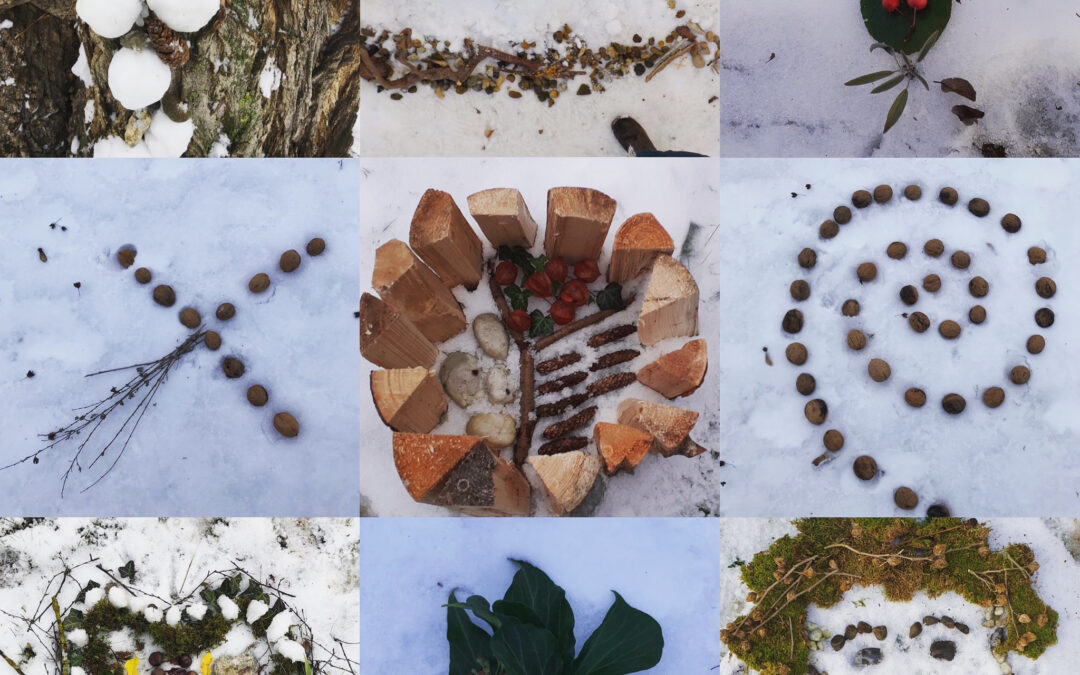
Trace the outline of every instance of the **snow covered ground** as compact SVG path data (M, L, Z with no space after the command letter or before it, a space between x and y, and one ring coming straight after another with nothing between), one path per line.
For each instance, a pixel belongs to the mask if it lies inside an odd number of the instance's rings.
M362 520L360 566L365 579L360 592L362 673L409 673L413 675L434 675L447 672L448 656L445 603L452 588L462 595L476 593L493 600L501 598L517 570L506 558L522 559L539 567L564 589L575 613L575 635L579 646L601 622L617 591L631 605L652 615L662 626L665 643L661 664L647 672L659 675L705 675L715 671L718 661L718 525L715 521L660 519L499 520L495 519L380 519Z
M932 92L915 83L903 120L882 138L885 115L898 90L870 96L869 87L844 87L844 82L870 72L893 68L891 57L880 51L869 53L870 39L856 2L793 3L788 0L726 1L721 2L722 92L722 154L729 156L978 156L983 143L1003 144L1010 156L1077 156L1080 152L1080 18L1075 0L1042 0L1038 2L989 1L954 4L951 21L922 66ZM949 77L968 78L979 94L976 104L943 92L933 82ZM965 127L949 110L962 102L984 110L987 116L973 127Z
M705 334L714 348L709 371L718 375L716 433L702 441L727 459L719 499L724 516L903 515L893 502L893 490L906 484L921 498L917 515L933 502L945 502L955 515L1006 516L1070 515L1080 507L1075 478L1075 449L1080 441L1077 338L1080 320L1072 311L1080 270L1069 262L1080 256L1080 239L1071 223L1079 208L1080 163L1072 161L908 160L742 160L722 162L718 173L721 226L712 240L698 276L719 298L711 305L720 316ZM952 316L964 327L960 339L946 342L933 330L919 336L909 328L897 293L904 284L917 284L929 271L941 275L944 288L934 296L922 290L917 307L936 322ZM888 205L859 210L837 238L823 243L816 231L837 205L849 204L853 190L889 183L898 194ZM803 416L806 399L795 391L795 376L804 371L816 376L818 396L830 405L827 424L815 428ZM980 301L990 317L979 327L968 322L967 279L974 273L989 279L991 293ZM847 441L835 460L815 469L810 461L823 452L822 435L829 427L841 430ZM862 453L875 457L881 473L874 482L861 482L852 471L852 461ZM787 310L800 305L807 326L795 337L782 333L781 320ZM808 346L810 359L801 369L786 362L784 351L793 338ZM893 376L881 385L870 380L866 364L874 356L890 362ZM944 414L939 400L950 391L967 398L967 410L956 418ZM1057 296L1046 301L1035 295L1034 280L1044 274L1058 282ZM993 411L980 401L984 388L996 385L1006 390L1005 404ZM812 285L810 300L796 304L789 295L789 283L804 276ZM908 407L902 395L913 384L924 388L930 400L922 410ZM993 209L988 218L974 218L963 205L974 196L986 197ZM807 245L818 250L817 267L808 274L797 266L796 254ZM1044 304L1058 313L1053 327L1038 331L1032 314ZM1033 375L1027 387L1010 384L1007 373L1017 363L1029 366ZM973 257L968 274L951 268L947 256L960 247ZM939 188L948 185L958 188L962 202L952 210L936 200ZM934 236L945 241L946 255L935 261L921 253L923 243ZM857 264L875 261L878 279L861 287L854 273ZM845 335L854 327L870 336L864 352L849 351ZM1020 233L1007 236L998 223L1007 211L1022 217ZM908 243L909 254L902 262L887 258L884 249L895 239ZM1028 334L1045 334L1047 349L1036 357L1024 351ZM1025 253L1031 245L1046 248L1049 262L1032 268ZM848 297L858 299L863 311L857 318L842 318L839 308ZM923 200L910 203L899 194L911 182L923 186ZM773 365L767 365L761 348L768 348Z
M201 347L183 359L160 390L114 472L89 492L79 492L101 474L99 466L74 477L61 501L60 480L74 450L71 445L42 454L38 465L26 463L0 473L0 513L47 515L347 515L357 509L358 369L355 310L358 297L357 164L349 161L138 161L109 163L9 160L0 164L0 218L4 225L0 287L0 415L7 421L0 442L0 465L15 461L43 446L38 436L70 422L73 408L96 402L128 379L126 373L85 378L88 373L156 359L174 349L189 332L177 321L178 310L190 303L201 311L205 325L221 333L224 344L216 354ZM323 256L305 257L298 271L286 276L278 268L278 258L287 248L301 250L316 235L328 242ZM289 440L277 435L270 420L280 410L290 411L302 426L298 437ZM227 380L218 364L225 355L240 355L248 370L241 380ZM168 310L152 302L150 288L160 282L174 286L177 304ZM256 382L270 391L270 403L261 409L248 404L244 392ZM271 290L259 296L248 292L248 280L260 270L271 274ZM122 270L115 255L126 244L139 251L133 269ZM236 318L227 323L216 321L213 310L225 300L237 306ZM152 285L140 286L131 274L142 265L154 274Z
M857 672L850 661L857 649L870 646L881 648L885 656L881 665L868 671L918 673L998 673L998 665L987 647L988 631L982 627L983 611L952 592L932 599L920 592L909 604L886 601L879 587L867 589L857 587L848 592L841 602L826 611L812 606L807 619L838 634L847 625L863 621L886 626L891 637L882 642L867 634L840 652L829 649L811 654L811 664L833 675ZM1013 653L1007 660L1017 675L1055 675L1074 671L1080 652L1080 607L1076 606L1080 592L1080 520L990 519L992 549L1023 542L1031 547L1040 566L1035 584L1040 597L1059 613L1058 642L1035 661ZM788 520L721 519L721 602L722 624L745 612L749 605L745 601L748 590L743 584L738 560L748 561L778 538L796 531ZM972 628L967 636L939 625L926 627L920 636L909 640L907 628L927 615L948 615ZM955 659L948 665L929 656L930 643L936 640L952 640L958 645ZM745 667L721 645L721 674L745 673Z
M46 649L21 618L40 612L42 599L56 594L63 612L72 605L81 587L93 580L103 587L112 581L97 565L117 576L119 567L133 561L136 576L126 582L136 598L152 601L161 608L190 594L211 572L240 569L294 597L281 596L310 625L316 642L315 658L327 658L323 646L356 661L359 618L357 605L358 575L357 521L353 519L84 519L65 518L27 523L14 518L0 521L0 651L17 658L28 641L39 655L22 667L27 675L50 673ZM243 653L253 641L249 630L238 626L231 631L225 644L212 652L215 659ZM46 629L53 623L51 610L40 623ZM71 579L60 585L63 570L72 569Z
M360 271L362 286L370 287L375 248L394 237L407 242L412 216L422 194L430 188L448 191L467 215L467 195L496 186L519 188L534 217L543 229L548 188L563 186L585 186L600 190L619 202L600 267L606 269L611 240L617 227L634 213L652 212L671 234L678 252L692 222L702 227L695 240L696 254L705 255L720 211L712 178L715 163L700 159L663 160L617 159L582 160L403 159L362 161L360 188L365 242ZM710 367L704 384L696 393L675 403L702 413L692 437L718 455L704 454L695 458L648 456L632 475L622 473L610 479L601 478L586 506L590 514L622 516L693 515L717 512L717 487L724 473L719 461L727 454L722 409L717 403L721 389L720 368ZM453 515L447 510L413 502L398 477L393 460L391 430L383 425L366 392L360 419L367 443L361 452L361 492L363 502L374 516ZM704 269L695 256L685 261L701 288L700 335L707 338L712 359L720 324L714 278L700 275ZM480 313L496 311L486 281L470 294L461 286L453 290L470 320ZM616 421L615 406L629 396L657 400L661 397L639 383L600 400L596 421ZM623 313L560 343L568 351L583 347L587 336L612 325L635 321L644 293L641 288L636 303ZM685 340L670 339L643 352L626 370L641 367L663 352L680 347ZM444 354L454 350L477 351L471 329L438 346ZM449 418L435 433L462 433L468 417L452 403ZM538 514L548 513L540 482L534 478L533 504ZM362 379L366 391L371 365L364 361Z
M586 96L573 95L584 76L570 82L567 93L552 107L530 95L511 100L506 89L493 95L473 91L463 95L450 92L440 100L428 86L394 101L388 92L379 93L374 82L361 83L361 100L353 150L358 156L620 156L625 154L609 129L613 118L630 114L642 124L659 150L686 150L714 156L720 152L719 131L720 112L719 75L710 68L694 68L689 57L682 57L646 84L643 77L628 76L607 84L605 93ZM486 0L464 3L434 2L430 0L361 0L361 24L395 32L411 26L416 37L434 36L459 46L465 37L494 48L510 49L510 42L541 42L537 48L556 47L551 35L566 23L594 49L614 41L630 45L634 34L662 39L677 26L693 20L704 30L719 32L719 0L679 0L673 10L665 0L590 1L562 0ZM676 12L684 10L687 15L676 19Z

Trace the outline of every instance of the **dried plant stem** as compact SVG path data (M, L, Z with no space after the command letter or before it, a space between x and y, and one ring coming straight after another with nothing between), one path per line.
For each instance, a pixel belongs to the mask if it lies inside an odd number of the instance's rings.
M60 653L61 675L70 675L70 666L67 655L67 642L57 596L53 595L51 600L51 604L56 618L56 628Z
M692 41L676 49L669 52L663 57L661 61L645 78L646 83L650 81L660 72L673 62L690 51L696 43Z
M0 657L19 675L25 675L17 663L10 658L7 654L0 650Z
M519 344L520 358L520 399L518 436L514 451L514 463L519 466L525 463L530 449L535 422L533 416L535 401L535 384L534 357L526 342L525 344Z

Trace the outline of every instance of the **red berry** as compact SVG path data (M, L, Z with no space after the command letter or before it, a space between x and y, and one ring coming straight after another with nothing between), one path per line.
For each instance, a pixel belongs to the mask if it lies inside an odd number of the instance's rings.
M586 283L591 283L600 277L600 271L596 260L590 259L585 259L574 264L574 271L575 277Z
M550 279L557 283L562 283L566 280L568 272L568 265L564 258L558 257L547 261L544 266L544 270Z
M509 315L507 323L509 328L514 331L521 332L527 331L531 326L531 316L524 310L515 310Z
M899 0L882 0L882 7L888 12L893 12L897 10L899 6Z
M579 279L574 279L567 282L563 287L559 295L560 299L571 304L576 307L585 305L589 299L589 290L583 281Z
M529 277L525 284L525 288L533 293L535 296L547 298L553 296L553 289L551 280L545 272L536 272Z
M499 263L496 267L494 273L494 279L498 285L503 286L512 284L516 281L518 272L517 266L512 262L507 260Z
M575 311L575 307L570 303L563 300L558 300L550 307L550 314L557 325L564 325L569 323L574 320Z
M928 0L907 0L908 6L916 10L924 10L928 3Z

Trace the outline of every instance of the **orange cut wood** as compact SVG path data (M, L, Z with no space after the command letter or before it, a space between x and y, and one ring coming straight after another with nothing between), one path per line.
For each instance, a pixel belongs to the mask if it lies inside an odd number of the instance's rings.
M467 221L450 194L429 188L421 198L413 217L410 229L410 245L417 255L451 288L463 284L470 292L477 287L482 276L483 258L483 245Z
M607 277L609 282L623 283L638 276L646 271L660 255L672 255L674 251L674 244L670 235L650 212L632 216L620 226L615 235Z
M594 427L594 439L599 453L603 460L605 473L610 476L622 471L633 473L634 468L637 467L654 446L654 437L649 433L627 425L598 422Z
M465 330L467 322L461 307L443 281L416 256L405 243L398 240L391 240L376 249L375 264L371 283L379 295L389 306L409 319L424 336L434 343L439 343Z
M359 342L361 354L371 363L384 368L404 368L417 367L430 368L436 362L439 353L437 348L407 317L391 308L383 301L368 293L363 293L359 310L360 331Z
M548 191L547 219L544 243L545 253L550 257L562 257L571 263L584 259L597 259L600 255L616 209L616 202L604 193L589 188L573 187L557 187Z
M661 255L655 260L638 320L638 335L642 345L650 346L670 337L695 336L698 330L698 315L699 289L692 275L681 263L666 255Z
M694 427L699 416L697 412L673 406L636 399L626 399L618 405L617 416L620 423L635 428L652 435L655 441L654 449L665 457L670 457L677 454L693 457L702 453L705 449L690 439L689 435Z
M528 457L528 463L534 468L544 487L552 513L558 516L566 515L573 511L581 504L592 489L602 465L601 458L579 450L547 456L536 455Z
M468 196L467 201L469 210L490 243L496 248L503 245L530 248L534 244L538 228L520 192L511 188L492 188Z
M640 370L637 376L638 381L669 399L673 399L691 394L699 388L704 380L708 366L707 344L704 339L699 338L688 342L678 350L664 354Z

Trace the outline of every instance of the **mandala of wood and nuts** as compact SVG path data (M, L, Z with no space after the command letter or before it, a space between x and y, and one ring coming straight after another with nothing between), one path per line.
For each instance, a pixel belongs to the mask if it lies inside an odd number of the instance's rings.
M468 196L468 208L497 255L485 261L484 245L449 193L427 190L411 221L409 243L391 239L376 250L372 284L379 297L365 293L360 304L360 350L377 367L370 380L373 401L383 421L393 430L394 461L401 480L413 500L478 515L530 515L532 488L521 467L527 463L535 470L553 513L564 515L581 505L600 473L632 472L648 454L696 456L705 450L689 438L699 412L651 400L627 397L618 403L614 420L597 420L604 401L638 381L668 400L688 395L702 385L708 364L705 340L693 339L634 370L645 346L697 335L699 290L690 272L673 257L673 239L651 213L633 215L616 230L605 281L598 266L617 203L604 193L582 187L558 187L548 191L546 231L541 232L519 191L507 188L490 189ZM636 322L624 316L636 298L624 295L623 284L647 275L648 281ZM472 336L467 350L444 352L438 345L466 331L471 322ZM468 317L452 291L462 285L470 295L468 307L488 306L492 311ZM464 425L447 415L451 402L469 417ZM533 446L538 426L541 441ZM512 461L500 455L512 451Z
M966 286L972 302L966 316L946 316L934 318L919 310L920 298L938 293L943 283L938 274L929 274L920 281L914 279L897 289L898 314L916 334L936 332L943 341L958 340L965 330L977 331L987 318L987 311L979 301L991 292L991 281L981 276L970 276ZM1033 277L1033 311L1029 317L1009 317L1010 321L1031 321L1033 331L1023 347L1032 357L1040 354L1047 343L1043 333L1054 324L1055 314L1047 302L1055 296L1057 289L1053 279L1035 273ZM944 241L935 238L924 242L893 241L882 253L885 259L879 264L893 264L911 255L923 255L965 272L972 265L973 255L967 251L952 249ZM819 227L820 247L827 246L859 212L877 205L886 205L895 197L890 185L880 185L872 191L860 190L853 193L850 206L840 204ZM1007 381L985 380L982 390L982 404L994 410L1003 404L1008 389L1026 386L1031 376L1029 366L1009 361L1000 372L1008 372ZM889 363L873 355L868 346L867 333L853 327L845 335L847 347L856 357L864 357L868 378L877 383L887 382L893 374ZM950 417L960 416L969 404L962 394L950 391L930 392L913 385L904 392L904 401L913 408L921 408L930 400L937 400ZM824 426L835 411L822 398L812 398L817 382L811 372L800 372L796 379L796 390L809 399L804 410L806 419L815 426ZM791 283L790 296L795 303L805 302L811 295L811 278L817 263L818 250L807 246L798 253L797 260L802 276ZM812 461L816 467L837 456L844 447L844 437L838 429L830 428L823 435L824 452ZM864 261L852 268L851 283L872 284L878 279L878 262ZM853 471L863 481L873 480L878 474L877 461L869 455L861 455L853 460ZM804 329L804 314L796 306L785 313L781 327L785 334L795 336ZM804 367L809 357L808 347L794 340L786 348L787 360L796 367ZM895 490L894 500L899 509L910 510L916 508L919 500L914 490L905 486ZM967 201L967 210L973 217L984 219L990 216L991 206L987 200L976 197ZM1000 218L1000 226L1011 236L1020 233L1022 221L1016 214L1009 213ZM1047 261L1047 251L1034 246L1026 250L1027 261L1035 269ZM944 187L937 197L945 206L954 207L961 201L956 188ZM857 317L861 311L858 301L852 298L842 303L841 312L844 317ZM903 191L903 199L916 202L922 198L922 188L910 184ZM948 515L944 505L933 505L929 508L933 515Z

